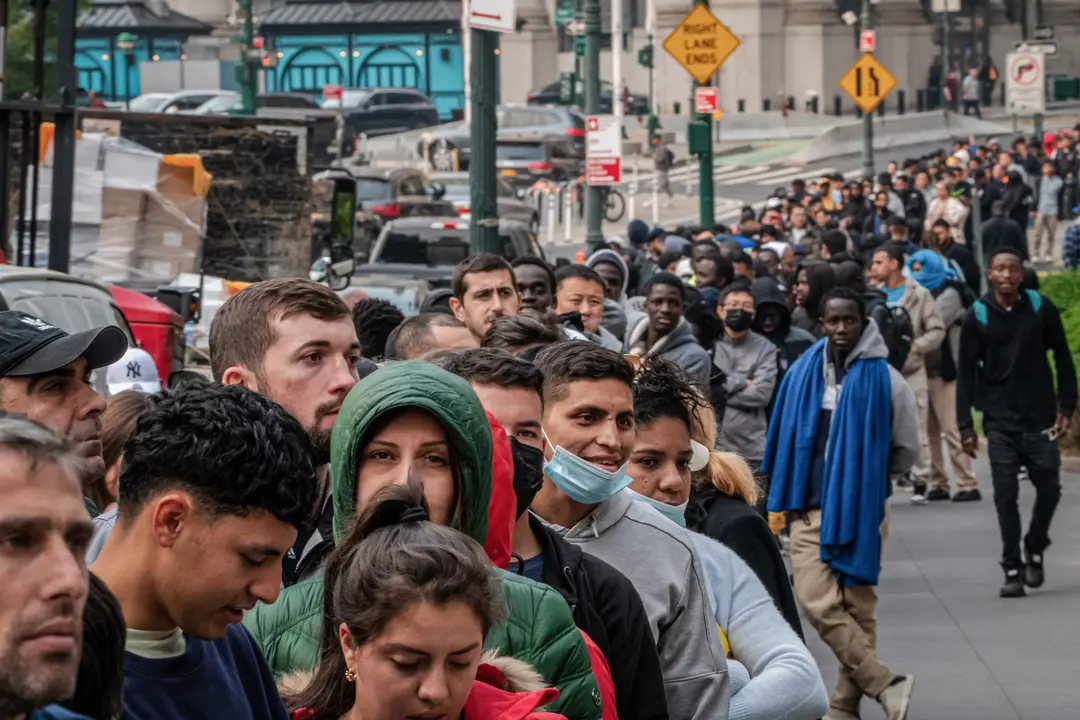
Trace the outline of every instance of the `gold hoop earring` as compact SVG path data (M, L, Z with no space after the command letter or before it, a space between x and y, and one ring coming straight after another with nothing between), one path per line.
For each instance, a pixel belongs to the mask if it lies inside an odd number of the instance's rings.
M345 673L345 677L346 681L351 682L356 682L356 673L351 667L347 667Z

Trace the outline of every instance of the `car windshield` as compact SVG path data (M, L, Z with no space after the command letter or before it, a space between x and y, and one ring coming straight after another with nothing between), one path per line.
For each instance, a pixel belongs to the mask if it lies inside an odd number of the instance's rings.
M462 224L455 228L439 228L412 230L404 232L388 232L376 247L371 264L385 264L394 263L433 266L455 266L469 256L470 250L467 224Z
M545 149L543 145L537 144L499 144L497 147L497 160L543 160L545 156Z
M150 112L158 110L171 95L160 93L152 93L148 94L144 94L130 100L129 106L131 111L146 112Z
M357 178L356 185L357 199L362 202L377 203L383 202L388 203L392 201L392 191L390 183L388 181L376 178Z
M239 95L227 94L215 97L204 103L194 110L194 114L220 114L242 109L243 105L242 100Z

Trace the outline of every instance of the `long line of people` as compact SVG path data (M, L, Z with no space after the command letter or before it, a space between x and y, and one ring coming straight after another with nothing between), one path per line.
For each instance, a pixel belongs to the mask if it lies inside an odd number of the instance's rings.
M969 457L976 452L972 405L981 409L1004 545L1005 597L1042 585L1050 522L1060 494L1056 440L1076 408L1076 380L1056 307L1024 283L1023 251L1006 239L974 259L951 199L964 198L967 165L915 165L874 184L795 183L735 227L656 229L632 220L626 248L616 243L565 267L479 254L457 266L449 294L432 294L420 315L405 319L378 303L350 308L334 291L304 279L257 282L227 300L209 333L212 380L156 394L160 387L127 388L103 401L90 384L90 371L117 363L128 351L126 336L112 327L73 336L25 312L0 312L0 560L9 579L0 596L0 714L34 718L467 718L857 718L864 695L880 704L889 720L908 717L915 677L889 669L876 650L877 589L892 492L909 478L917 505L950 497L941 446L947 443L961 501L980 499ZM797 606L838 659L841 677L830 699L804 642ZM1038 491L1034 518L1022 548L1015 479L1024 465ZM940 206L920 201L935 170L952 176ZM990 292L976 298L970 274L987 264ZM793 581L784 564L777 532L786 534ZM1057 387L1046 359L1054 352Z

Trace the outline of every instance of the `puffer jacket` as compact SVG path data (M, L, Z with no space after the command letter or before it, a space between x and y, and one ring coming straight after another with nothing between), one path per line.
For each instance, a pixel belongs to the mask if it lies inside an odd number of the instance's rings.
M340 542L355 515L357 458L371 426L386 413L404 407L417 407L432 413L445 427L458 467L461 505L451 524L487 547L488 532L502 533L507 547L512 524L504 518L489 519L489 505L492 500L492 436L487 417L474 392L465 381L422 361L406 361L388 366L358 383L348 395L336 421L331 440L331 480L334 515L333 527L335 542ZM497 568L509 615L487 634L486 647L531 664L560 693L550 709L572 719L601 719L601 699L592 673L588 651L574 623L570 608L555 590ZM276 675L312 669L317 661L321 615L323 608L323 579L320 575L284 589L274 605L261 605L245 615L244 621Z
M681 368L703 389L708 388L711 374L711 364L708 352L698 344L690 326L685 318L680 318L678 325L665 336L658 339L653 346L640 352L646 341L649 324L648 316L644 316L628 330L623 349L624 353L634 353L636 349L643 359L650 357L660 357L672 362Z

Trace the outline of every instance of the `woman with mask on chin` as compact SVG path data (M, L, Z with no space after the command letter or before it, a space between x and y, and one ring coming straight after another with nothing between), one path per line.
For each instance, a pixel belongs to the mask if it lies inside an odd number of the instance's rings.
M307 685L297 693L286 692L286 701L295 720L407 720L420 717L450 720L558 720L565 716L535 710L557 698L557 690L545 688L534 671L524 663L483 652L486 635L505 613L501 587L480 544L452 529L430 521L424 499L426 492L418 480L390 486L379 491L332 554L326 570L319 663L310 678L291 677L290 682Z
M784 718L788 720L815 720L828 711L828 699L817 665L798 635L781 615L755 572L729 548L697 532L687 533L700 557L715 611L715 618L728 658L732 694L729 716L730 720L749 720L753 718ZM702 401L683 373L669 363L655 360L647 363L638 374L633 389L637 438L628 469L632 489L644 502L683 528L691 490L691 474L708 466L710 451L690 438L695 409Z

